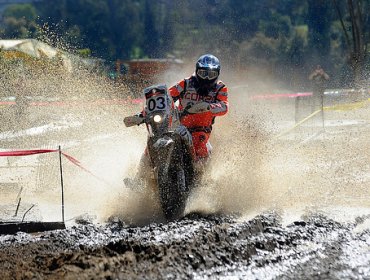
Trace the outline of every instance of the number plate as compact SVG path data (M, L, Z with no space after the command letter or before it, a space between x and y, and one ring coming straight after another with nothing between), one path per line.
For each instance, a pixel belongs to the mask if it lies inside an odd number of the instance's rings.
M167 106L166 98L165 95L158 95L149 98L146 100L147 110L150 112L161 110L166 110Z

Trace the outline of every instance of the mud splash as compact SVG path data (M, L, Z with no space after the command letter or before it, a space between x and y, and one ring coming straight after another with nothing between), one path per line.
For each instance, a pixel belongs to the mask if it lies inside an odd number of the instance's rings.
M294 103L290 100L277 103L255 103L250 97L257 93L272 90L273 86L259 81L246 88L230 87L230 112L228 116L217 118L211 141L214 147L213 158L207 175L201 188L194 193L187 208L187 212L236 214L247 217L268 209L289 212L306 213L310 211L327 211L345 205L361 208L369 207L367 190L369 185L368 170L370 161L366 143L368 134L362 132L361 128L353 126L349 135L339 127L326 133L327 139L321 138L304 144L290 140L274 138L282 123L294 121ZM54 148L61 144L70 153L81 161L99 180L73 167L65 166L66 190L67 220L84 213L97 216L99 221L105 221L110 215L117 215L129 222L143 224L153 221L161 222L160 211L152 191L134 192L123 187L122 178L133 176L145 145L145 128L141 127L126 129L122 123L122 117L141 110L140 106L92 106L88 101L104 98L114 98L130 95L128 88L81 69L74 74L56 69L54 64L49 68L33 70L2 65L4 74L0 80L4 86L1 95L7 97L28 95L32 98L59 98L63 100L77 100L78 107L45 107L27 106L22 118L15 117L12 107L2 108L1 112L8 120L9 127L2 126L2 143L9 148ZM58 184L57 167L43 171L56 176L43 176L44 181L35 197L41 198L42 213L53 204L58 205L58 196L54 199ZM33 135L22 135L17 132L44 126L58 127L61 131L53 130ZM345 117L349 119L366 119L367 107L356 111L346 112ZM164 82L170 85L187 74L178 72L175 76L164 76ZM345 116L336 112L326 114L329 120L341 119ZM225 82L232 85L232 80L227 76ZM45 161L52 164L53 158ZM61 124L69 126L65 130ZM250 79L244 82L250 84Z
M353 214L343 215L347 211L337 211L342 208L362 209L358 214L367 215L369 194L367 190L370 185L369 174L370 155L367 150L368 125L340 126L340 120L336 126L329 126L333 120L356 119L367 120L369 107L345 112L325 112L327 126L322 135L311 139L301 128L294 129L288 137L277 139L278 129L283 124L294 125L294 102L289 100L257 102L253 103L250 98L251 92L238 90L234 92L230 90L231 111L228 117L217 118L212 142L215 147L208 178L206 178L205 187L200 189L189 206L188 211L198 210L205 213L238 213L246 217L271 209L282 212L287 224L305 213L318 212L343 221L353 219ZM313 134L321 129L320 123L313 120L308 125Z

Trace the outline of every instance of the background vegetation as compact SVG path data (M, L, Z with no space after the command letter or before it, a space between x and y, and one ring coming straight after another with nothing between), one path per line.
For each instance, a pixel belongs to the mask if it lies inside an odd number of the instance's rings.
M60 0L56 1L43 0L30 4L19 4L10 6L4 11L0 28L0 38L38 38L53 44L73 47L73 51L84 56L90 55L112 61L118 59L174 57L193 60L202 53L209 52L219 56L228 69L245 69L262 68L288 83L293 87L299 87L316 64L321 64L332 77L331 82L333 86L349 86L369 80L369 73L370 0L303 0L299 1L291 0L186 0Z

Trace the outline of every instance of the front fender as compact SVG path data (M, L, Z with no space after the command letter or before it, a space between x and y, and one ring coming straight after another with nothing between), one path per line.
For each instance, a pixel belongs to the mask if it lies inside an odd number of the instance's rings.
M153 144L153 148L157 149L161 149L162 148L168 147L174 144L174 143L173 139L169 138L160 138Z
M175 141L171 137L165 136L157 139L153 139L151 140L151 144L149 147L149 152L151 156L154 166L164 165L165 169L168 170L172 155L175 145Z

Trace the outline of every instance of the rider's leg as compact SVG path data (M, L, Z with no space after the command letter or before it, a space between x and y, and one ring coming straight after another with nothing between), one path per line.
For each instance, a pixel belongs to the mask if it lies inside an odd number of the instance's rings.
M204 174L206 168L207 168L210 158L212 147L209 141L210 134L209 133L201 132L193 132L192 135L194 146L196 157L195 164L195 168L198 175L201 176Z
M193 143L195 151L196 157L196 161L200 159L204 159L209 157L210 153L208 152L210 152L209 148L210 148L209 144L207 144L210 136L210 134L202 131L198 132L193 132L192 135Z

